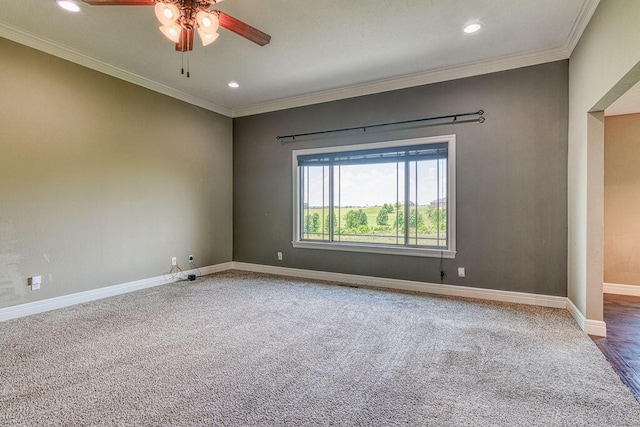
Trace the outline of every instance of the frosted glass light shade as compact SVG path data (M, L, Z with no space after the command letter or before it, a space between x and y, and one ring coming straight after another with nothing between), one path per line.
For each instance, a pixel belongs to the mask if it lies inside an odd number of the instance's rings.
M155 12L156 16L161 23L165 26L170 26L175 24L180 15L179 9L174 4L162 3L156 3L155 8Z
M219 20L217 14L213 13L209 13L204 11L200 11L196 14L196 18L198 29L207 34L211 34L212 35L218 31L219 25Z
M203 47L204 46L206 46L212 43L218 38L219 34L217 33L209 34L211 33L206 33L199 28L198 29L198 33L201 39Z
M161 31L167 38L176 43L178 43L180 39L180 36L182 29L179 25L175 24L174 25L168 26L164 26L158 27Z

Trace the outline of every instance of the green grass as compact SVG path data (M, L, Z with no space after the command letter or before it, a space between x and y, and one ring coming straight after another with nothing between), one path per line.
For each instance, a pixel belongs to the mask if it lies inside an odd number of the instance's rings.
M396 228L397 211L388 214L387 226L379 226L376 221L382 206L368 206L366 207L335 208L340 217L337 222L334 237L335 241L347 241L367 243L392 244L404 244L404 234L403 227ZM417 228L411 227L409 233L412 238L411 244L430 246L438 246L435 223L430 223L428 206L418 206L418 211L424 219L424 226ZM329 208L312 207L304 210L304 217L317 213L320 218L320 228L318 233L310 233L302 238L316 240L328 240L328 231L322 226L328 222ZM349 211L363 209L367 217L367 226L362 226L357 229L346 229L346 216ZM441 232L440 239L445 238ZM399 209L404 210L403 205ZM445 242L440 241L441 245Z

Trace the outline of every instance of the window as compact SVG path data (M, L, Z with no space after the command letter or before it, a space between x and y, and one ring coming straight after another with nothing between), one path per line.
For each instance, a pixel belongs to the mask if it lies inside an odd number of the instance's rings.
M294 247L455 258L455 135L444 136L337 147L327 147L293 151L294 205Z

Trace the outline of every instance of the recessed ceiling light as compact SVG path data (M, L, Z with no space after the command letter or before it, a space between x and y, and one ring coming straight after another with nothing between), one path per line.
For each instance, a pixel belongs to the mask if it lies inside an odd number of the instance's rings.
M480 30L481 28L481 24L477 23L474 23L469 25L464 28L464 32L470 34L470 33L474 33Z
M239 88L240 85L236 82L234 81L232 81L228 83L228 86L231 88Z
M66 0L57 0L57 4L62 8L68 11L74 12L78 12L80 11L80 7L72 1Z

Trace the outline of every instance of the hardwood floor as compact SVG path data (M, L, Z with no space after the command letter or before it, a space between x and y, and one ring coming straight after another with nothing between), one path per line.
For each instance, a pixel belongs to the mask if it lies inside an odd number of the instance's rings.
M640 403L640 297L604 294L604 317L607 327L607 338L591 337L606 357L625 384L629 387L636 398Z

